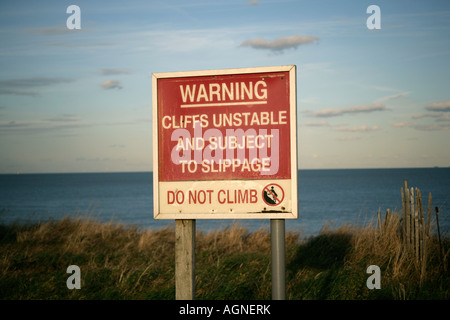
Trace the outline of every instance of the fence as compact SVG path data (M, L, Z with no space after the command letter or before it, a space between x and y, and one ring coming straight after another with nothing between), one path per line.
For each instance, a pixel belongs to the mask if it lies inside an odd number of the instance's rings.
M431 257L432 251L436 250L435 235L431 233L432 211L432 196L429 192L428 203L426 214L424 214L421 191L417 188L408 188L408 181L405 179L403 188L401 188L402 204L402 212L395 231L400 233L401 247L401 254L405 260L413 265L420 274L421 282L425 275L427 266L427 262ZM388 208L383 224L380 209L378 212L377 220L379 235L382 237L389 234L390 222L394 216ZM448 254L447 249L445 256L444 253L441 238L439 222L438 207L435 207L436 213L435 218L439 247L439 251L440 261L444 270L447 270L446 258Z
M427 255L427 245L430 237L431 211L432 196L429 192L427 215L424 215L421 191L417 188L408 188L408 181L404 180L404 188L401 188L402 199L403 217L402 229L404 250L413 255L416 266L421 269L422 275L425 271Z
M423 274L426 265L427 253L427 245L430 239L431 217L431 210L432 196L429 192L428 207L426 216L424 215L421 191L417 188L408 188L408 183L406 179L404 182L404 188L401 188L402 204L402 214L400 227L402 236L403 253L411 257L415 263L416 267L420 268L420 270ZM382 224L381 212L379 210L377 217L378 227L382 234L382 232L390 218L391 214L390 209L387 209L384 221Z

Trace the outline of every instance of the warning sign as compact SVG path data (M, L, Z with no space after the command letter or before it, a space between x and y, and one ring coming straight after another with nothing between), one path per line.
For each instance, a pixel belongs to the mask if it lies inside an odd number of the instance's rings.
M271 206L276 206L282 203L284 199L284 191L282 187L277 184L270 184L266 186L265 186L263 190L263 199L265 203Z
M267 218L297 218L297 200L296 97L295 66L275 67L165 73L153 73L153 89L154 201L154 217L158 219Z

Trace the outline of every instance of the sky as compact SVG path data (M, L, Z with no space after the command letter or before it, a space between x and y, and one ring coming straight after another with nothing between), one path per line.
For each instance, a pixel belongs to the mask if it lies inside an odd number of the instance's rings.
M0 173L106 172L152 171L152 73L183 71L290 65L297 65L298 169L430 167L450 165L450 1L423 1L345 0L341 1L257 0L191 1L107 0L0 1ZM74 11L66 11L71 4L80 7L79 20L74 20ZM367 10L370 5L378 5L379 15ZM380 29L371 27L377 21ZM77 21L80 29L72 28Z

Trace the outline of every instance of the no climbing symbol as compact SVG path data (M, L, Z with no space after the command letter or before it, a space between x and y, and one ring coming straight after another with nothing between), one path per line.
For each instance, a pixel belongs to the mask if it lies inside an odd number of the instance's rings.
M283 188L279 185L274 183L271 183L264 187L263 192L263 196L264 202L270 206L276 206L280 204L281 204L284 199L284 192Z

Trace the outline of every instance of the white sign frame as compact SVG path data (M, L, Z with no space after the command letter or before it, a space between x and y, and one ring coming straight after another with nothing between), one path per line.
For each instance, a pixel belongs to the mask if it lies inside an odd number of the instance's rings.
M152 78L153 154L153 186L154 218L159 219L298 219L298 211L297 177L298 171L297 138L297 119L296 65L265 67L228 69L207 70L197 71L153 73ZM290 179L272 180L255 180L239 181L249 188L256 188L259 195L265 183L281 184L286 192L290 192L290 200L288 205L281 210L273 210L268 206L262 210L253 212L246 206L242 206L238 204L230 205L228 211L216 210L212 207L200 213L202 207L185 205L174 205L172 210L161 212L160 197L162 190L166 191L168 184L175 184L180 188L191 189L203 181L191 181L159 182L159 143L158 134L159 130L158 115L158 79L187 77L266 73L268 72L288 72L289 76L290 134L291 162ZM205 184L214 185L215 190L226 190L226 185L235 180L211 180L202 182Z

